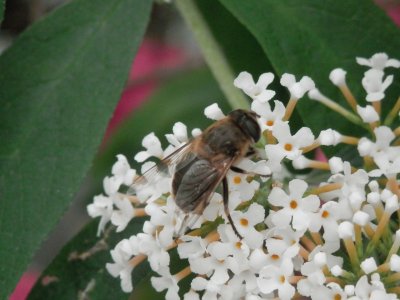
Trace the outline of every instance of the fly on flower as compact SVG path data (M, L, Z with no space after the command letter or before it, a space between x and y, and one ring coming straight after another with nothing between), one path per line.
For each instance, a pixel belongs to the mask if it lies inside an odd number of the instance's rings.
M144 194L161 178L163 173L172 173L172 187L171 192L176 204L186 215L182 226L186 227L190 213L198 216L202 214L218 185L222 182L224 211L235 233L241 238L233 222L228 209L228 183L226 176L228 170L240 173L248 173L234 165L243 158L255 154L254 143L260 139L261 130L257 120L257 114L251 111L239 109L233 111L207 128L204 132L172 153L135 180L128 193Z

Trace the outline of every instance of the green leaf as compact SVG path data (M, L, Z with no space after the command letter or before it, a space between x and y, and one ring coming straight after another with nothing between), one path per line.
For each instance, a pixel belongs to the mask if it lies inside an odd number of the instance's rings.
M4 18L5 6L5 0L0 0L0 24L1 24Z
M362 105L365 105L365 93L362 88L361 83L362 74L367 68L356 65L355 56L370 58L376 52L385 52L392 57L396 57L400 44L399 30L395 26L381 10L370 1L339 1L335 0L321 1L307 0L303 1L291 0L282 1L268 0L220 0L247 28L255 37L261 45L278 74L288 72L299 76L308 75L312 77L321 91L342 104L346 105L341 95L328 79L329 72L338 66L348 71L347 77L350 87ZM353 134L360 130L337 114L320 105L306 99L298 104L299 111L305 123L313 129L314 134L335 124L337 130L349 134ZM385 101L389 108L399 95L400 84L398 83L391 87L393 91ZM392 68L389 73L394 73Z
M215 102L219 104L220 108L225 112L230 112L227 103L223 100L223 96L218 87L211 74L208 70L199 70L191 72L185 72L171 79L161 88L141 107L133 112L132 116L123 123L115 133L110 141L105 145L104 149L94 163L94 173L98 182L102 182L102 179L110 173L111 167L116 160L116 154L124 154L136 169L138 166L133 159L134 155L143 149L141 142L145 135L154 132L160 139L164 146L166 145L166 139L162 136L167 133L171 133L173 125L178 121L182 122L188 126L188 132L195 128L204 129L213 122L206 118L203 113L205 107Z
M0 58L0 98L2 104L0 108L0 139L3 143L0 152L0 189L2 206L0 216L0 298L5 298L13 289L37 248L56 223L68 205L90 166L114 107L118 100L128 74L133 56L141 40L150 13L151 1L115 0L78 0L69 3L34 25L21 36Z
M78 299L80 294L86 290L86 296L91 299L103 299L106 294L108 299L127 299L129 294L124 293L120 286L120 279L112 277L105 268L106 263L112 262L110 251L119 241L141 230L145 219L133 219L129 225L129 230L119 234L115 233L115 230L108 230L106 234L100 238L96 236L98 224L98 220L94 220L88 225L74 238L66 245L41 276L30 293L28 299ZM149 270L147 263L142 263L136 269L133 278L134 282L140 283L142 278L148 274Z
M223 96L208 70L199 70L180 74L169 80L148 100L127 119L113 134L103 150L95 159L92 173L95 180L100 186L104 177L110 174L112 165L116 161L115 154L124 153L131 161L135 153L141 150L141 142L143 137L153 130L161 138L163 134L170 132L174 123L178 121L184 122L188 127L189 131L196 127L203 128L212 122L203 116L203 109ZM94 279L96 283L93 289L88 294L91 299L101 299L104 294L110 299L118 299L131 297L131 299L156 299L152 296L164 297L160 293L156 293L147 280L153 275L146 262L133 273L134 291L132 295L124 294L120 287L120 280L112 277L104 268L106 262L112 261L109 251L123 238L142 231L141 221L134 219L122 234L111 233L107 240L108 250L100 252L83 261L69 261L68 258L71 252L76 251L80 253L89 249L100 239L95 236L99 220L97 218L72 240L68 243L45 271L34 288L29 299L75 299L80 291L83 291L90 281ZM44 287L41 282L46 276L55 277L59 280ZM83 196L91 202L94 195L103 192L90 190ZM174 271L178 271L184 267L184 262L175 258ZM227 109L227 103L218 103L223 110Z

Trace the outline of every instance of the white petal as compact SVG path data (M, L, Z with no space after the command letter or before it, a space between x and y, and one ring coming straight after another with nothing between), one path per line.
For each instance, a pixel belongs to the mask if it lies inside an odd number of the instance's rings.
M241 89L246 89L250 86L254 85L255 84L253 78L251 74L245 71L239 74L234 81L234 86Z
M207 118L214 120L219 120L224 118L225 116L221 109L219 107L217 103L215 103L205 108L204 113Z
M270 72L266 73L261 74L258 80L257 85L261 87L263 89L267 88L267 87L274 79L274 74Z
M289 182L289 186L290 196L291 197L295 199L301 199L301 198L307 189L308 185L304 180L298 179L294 179Z
M296 82L295 80L295 76L292 74L284 73L281 78L280 81L280 83L281 85L289 88L291 86Z
M346 84L345 83L345 79L346 75L347 72L340 68L335 68L337 69L332 70L329 76L329 78L333 84L337 85L337 86Z

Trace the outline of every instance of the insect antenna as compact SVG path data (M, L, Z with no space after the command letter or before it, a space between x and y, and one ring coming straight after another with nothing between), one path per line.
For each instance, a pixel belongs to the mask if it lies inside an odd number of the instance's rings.
M243 238L239 233L236 227L235 226L230 214L228 204L229 196L228 187L228 183L226 177L224 177L222 181L223 191L223 198L224 210L227 217L230 223L233 230L240 240L244 239Z

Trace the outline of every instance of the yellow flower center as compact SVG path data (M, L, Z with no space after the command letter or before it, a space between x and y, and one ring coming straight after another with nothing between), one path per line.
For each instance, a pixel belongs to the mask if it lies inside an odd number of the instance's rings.
M290 206L292 209L296 209L298 205L299 204L295 201L297 200L293 200L290 202Z
M233 180L234 184L240 184L241 182L241 177L239 176L234 176Z
M269 120L265 122L266 125L271 127L272 126L274 125L274 121L273 120Z
M241 219L240 220L240 224L245 227L248 226L248 220L244 218L243 218Z
M292 144L288 143L287 142L284 146L284 149L287 151L292 151L293 147Z
M272 254L274 255L271 255L271 259L273 260L277 260L281 257L280 256L276 254Z
M329 217L329 212L325 210L324 210L321 215L323 217L321 218L325 218Z

